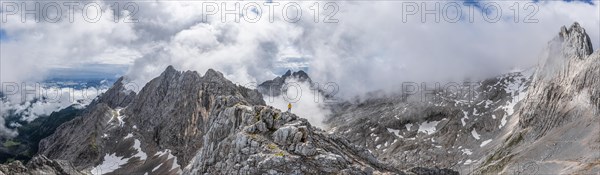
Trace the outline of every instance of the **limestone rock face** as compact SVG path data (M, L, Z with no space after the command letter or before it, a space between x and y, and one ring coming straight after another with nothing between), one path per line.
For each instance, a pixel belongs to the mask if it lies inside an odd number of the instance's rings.
M519 112L521 116L519 123L522 128L532 128L528 135L537 139L543 135L549 130L580 115L597 115L600 108L599 96L600 88L600 57L598 52L592 54L592 48L590 39L585 30L576 23L567 29L564 26L557 37L549 43L547 53L541 57L542 65L537 71L532 86L528 92L529 96L524 101L524 105Z
M563 27L557 37L549 43L545 54L541 58L541 63L536 72L531 86L527 91L527 95L514 117L518 119L518 125L502 139L507 140L490 153L486 161L477 172L488 173L510 173L519 170L545 174L557 173L566 174L594 174L600 172L599 162L600 158L600 138L598 134L600 130L600 51L593 52L590 40L584 29L576 23L569 28ZM528 168L522 168L525 164Z
M376 158L364 149L353 146L346 140L337 136L328 134L321 130L310 125L306 119L300 118L293 114L264 106L255 106L238 105L231 107L225 108L219 116L214 118L216 124L211 126L204 137L204 141L211 144L201 148L192 161L184 170L184 174L203 174L207 173L226 174L326 174L344 173L355 174L381 172L400 172L392 168L378 162Z

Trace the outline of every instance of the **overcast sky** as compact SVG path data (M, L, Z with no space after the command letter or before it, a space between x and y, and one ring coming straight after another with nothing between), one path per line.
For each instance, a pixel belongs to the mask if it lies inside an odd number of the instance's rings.
M284 69L306 69L314 81L322 83L334 82L340 86L340 95L347 96L382 89L396 89L403 81L441 81L490 76L508 71L514 68L525 68L534 65L539 54L550 39L557 35L561 26L568 26L577 21L584 27L593 40L594 48L598 46L600 28L598 2L561 1L535 2L484 1L465 4L461 1L454 2L362 1L336 2L319 1L315 2L303 1L298 3L303 14L299 21L291 22L282 13L283 7L290 2L279 2L272 15L261 0L255 3L262 5L260 10L249 8L243 14L252 19L259 13L262 18L253 22L242 19L237 23L233 14L223 18L218 11L213 16L205 1L147 1L113 2L94 1L102 8L101 17L95 19L95 6L82 7L85 2L74 8L72 21L67 6L58 2L59 9L64 11L58 22L47 22L57 18L55 8L46 6L49 1L40 4L41 11L50 15L42 16L39 23L34 21L32 15L26 16L25 22L21 22L22 14L2 1L2 23L0 31L1 55L1 82L39 81L47 77L52 68L79 67L96 64L115 64L128 65L127 77L132 81L143 84L159 74L170 64L181 70L196 70L203 74L209 67L221 71L234 82L244 84L272 79ZM17 3L17 8L33 8L36 2ZM421 15L424 9L436 9L436 2L439 6L437 13ZM318 23L314 19L315 9L319 9ZM114 14L117 8L120 15L115 23ZM240 9L252 2L240 2ZM294 7L288 14L294 17ZM219 1L216 8L224 8ZM134 13L132 21L126 17ZM92 17L83 18L82 12ZM234 2L228 2L230 10ZM434 20L437 14L440 21Z

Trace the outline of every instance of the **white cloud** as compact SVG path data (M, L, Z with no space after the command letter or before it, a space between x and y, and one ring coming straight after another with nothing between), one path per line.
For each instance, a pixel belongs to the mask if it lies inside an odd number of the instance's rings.
M325 98L319 93L314 89L311 88L308 82L300 82L294 78L286 79L286 85L283 85L289 88L279 96L263 96L266 104L274 107L283 111L287 111L288 103L292 104L292 108L291 112L295 114L300 117L307 119L312 125L323 129L327 129L324 123L324 119L331 113L325 106L326 105Z
M208 21L202 21L202 4L211 2L176 2L170 1L136 2L138 23L115 23L108 3L95 1L104 6L103 19L96 23L89 23L76 15L74 24L64 20L58 23L35 22L19 23L20 15L11 15L2 27L12 40L2 43L2 81L17 81L43 78L48 67L77 66L86 63L105 63L132 64L129 74L136 82L145 82L157 75L170 63L180 69L191 69L203 72L209 68L220 70L229 78L242 84L269 79L274 76L272 71L286 55L302 56L307 60L311 76L318 81L334 81L342 86L342 93L350 95L378 89L397 87L399 82L428 79L434 80L461 79L465 75L489 76L516 66L531 65L544 44L557 33L560 26L579 21L588 31L592 38L598 38L598 5L590 5L586 3L553 1L536 3L540 10L533 16L540 22L529 24L521 22L531 10L520 9L519 24L513 21L511 7L518 3L520 8L524 8L527 2L494 2L502 6L503 20L493 23L485 22L479 9L475 11L473 23L462 21L455 23L446 22L442 16L439 23L433 20L433 15L426 15L426 23L421 22L420 13L408 17L405 24L402 18L403 6L410 2L334 2L340 9L333 17L340 21L335 24L321 22L330 11L322 9L327 2L319 1L321 17L319 23L314 23L312 7L315 2L298 2L302 8L302 20L296 23L284 22L281 7L287 3L282 1L274 13L274 23L269 22L266 5L262 9L264 16L256 23L250 23L243 20L239 23L232 22L232 15L228 16L228 22L223 23L218 15L209 16ZM452 2L441 1L424 3L430 9L437 2L441 9ZM468 7L459 2L464 20L468 20ZM415 2L420 8L424 8L422 2ZM240 2L241 7L250 2Z
M104 2L95 3L103 6L105 10L102 14L101 19L94 23L85 21L82 17L83 10L74 10L74 19L72 23L68 19L68 9L65 5L61 21L53 23L42 20L37 24L32 15L27 16L25 23L21 22L21 15L6 15L8 21L2 24L2 28L6 33L9 39L2 42L1 47L2 53L1 76L2 82L13 82L42 80L46 75L49 69L55 67L76 67L83 64L100 63L117 63L130 62L139 55L135 46L127 46L131 42L138 39L132 23L116 23L112 21L113 17L107 14L113 13ZM20 8L26 7L32 9L35 2L27 2L25 6L18 2ZM41 3L40 8L45 6Z
M46 87L39 85L27 85L25 88L27 92L20 90L10 92L10 94L6 94L0 101L0 136L13 137L17 135L17 131L6 127L6 119L11 114L20 116L20 121L30 122L39 117L44 117L49 116L52 112L61 110L75 104L80 106L75 107L85 107L90 103L99 95L107 90L106 88L102 88L98 89L94 87L81 89L50 87ZM24 95L21 93L28 93Z
M536 3L540 10L535 15L538 23L523 23L522 19L530 12L523 8L526 2L520 0L520 23L514 23L510 7L516 2L498 1L503 10L503 20L493 24L483 20L481 11L475 11L475 22L448 23L442 19L438 24L429 15L423 24L419 15L410 16L404 24L402 17L402 5L408 1L358 1L344 2L332 1L340 7L334 18L339 19L339 23L323 23L324 15L332 11L323 9L326 1L317 1L320 5L320 22L315 24L311 7L315 2L301 1L302 19L296 23L286 22L282 17L281 7L287 2L280 2L279 8L274 11L274 22L269 22L268 16L264 14L258 22L222 22L219 16L210 16L207 21L202 21L202 1L132 1L139 7L135 17L140 21L136 23L113 22L112 9L107 7L113 2L95 1L104 7L102 19L96 23L90 23L77 16L73 23L66 20L57 23L39 22L21 23L19 15L11 15L2 27L9 39L1 42L1 82L39 81L44 78L51 67L75 67L86 64L101 63L131 64L128 74L130 81L142 84L161 73L168 64L183 70L189 69L204 72L210 68L221 71L232 81L244 84L272 79L280 65L309 65L308 73L314 81L321 83L334 82L340 86L340 96L347 97L379 89L397 91L403 81L442 81L463 80L464 76L475 78L498 74L517 66L530 66L536 63L537 56L548 41L558 33L560 27L578 21L588 32L597 48L600 35L599 6L578 2L549 1ZM307 63L289 64L280 64L290 56L301 57ZM466 6L461 6L463 17L468 13ZM442 7L451 2L439 1ZM82 11L75 11L76 16L81 15ZM426 1L428 7L435 2ZM251 2L243 1L240 6Z
M335 82L341 87L340 95L346 97L381 89L397 91L403 81L461 81L467 76L475 79L499 74L516 67L529 67L537 63L537 56L548 41L558 33L560 27L578 21L585 27L592 38L599 38L598 27L597 6L584 3L571 3L556 1L537 3L539 11L532 17L540 21L536 23L522 23L529 11L522 10L518 18L520 23L514 23L511 8L515 2L497 2L503 9L503 19L496 23L485 22L479 9L475 11L473 24L467 21L452 23L442 21L437 23L428 15L426 22L422 22L419 15L409 17L406 23L402 22L401 8L404 2L336 2L340 10L335 16L340 23L313 23L310 7L315 2L302 2L303 19L296 23L286 22L281 18L282 14L277 9L274 24L262 19L259 23L235 22L222 23L220 18L213 18L205 23L198 22L174 33L172 37L150 53L135 62L130 72L131 77L142 83L159 74L167 64L171 64L180 69L191 69L203 72L209 68L214 68L223 72L229 78L242 84L249 82L260 82L274 77L273 71L281 65L291 66L296 64L280 64L290 54L303 57L307 62L309 73L317 82ZM176 8L172 2L168 9L179 9L172 18L180 18L184 21L195 21L182 16L202 16L189 12L197 9L199 2L194 8L181 4ZM468 7L461 6L464 19L468 20ZM517 1L523 9L527 2ZM441 7L449 3L440 1ZM431 7L432 2L428 2L427 6ZM319 1L321 5L327 3Z

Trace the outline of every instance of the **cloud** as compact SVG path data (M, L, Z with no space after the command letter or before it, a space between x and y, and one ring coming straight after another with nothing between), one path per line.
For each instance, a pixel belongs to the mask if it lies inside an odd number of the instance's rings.
M340 85L342 94L352 95L374 90L397 87L400 82L428 79L433 80L462 78L466 75L483 77L499 73L516 66L530 66L547 41L557 33L560 26L579 21L593 38L598 38L598 6L582 2L569 2L555 1L534 3L521 1L480 2L478 7L486 7L486 3L501 6L503 19L495 23L484 21L482 10L476 9L472 15L468 6L460 2L332 2L338 11L331 14L333 7L325 8L328 2L318 1L320 11L319 22L314 22L314 2L297 2L302 10L302 19L296 23L286 22L282 8L287 2L280 2L273 14L273 23L268 18L268 10L260 0L262 16L258 22L252 23L242 20L236 24L230 14L225 23L220 15L210 15L206 20L202 19L202 4L211 2L175 2L171 1L133 2L137 8L135 15L136 23L115 22L112 14L115 9L109 2L93 1L103 7L102 19L95 23L88 22L79 17L84 11L76 10L74 23L66 20L56 23L42 22L36 23L31 20L21 24L19 15L8 15L8 21L1 28L11 40L2 42L2 81L41 79L46 75L48 67L76 66L93 63L131 64L129 75L132 80L143 84L158 74L169 64L181 69L191 69L203 72L209 68L220 70L229 78L239 83L258 82L273 78L280 62L291 55L304 59L314 80L325 82L333 81ZM431 9L439 4L439 22L435 22L433 14L425 15L424 23L420 11L403 19L407 11L404 7L415 5L421 10L425 8ZM449 5L457 5L461 10L461 21L451 23L446 20L456 14ZM535 23L523 23L523 19L532 11L534 6L539 8L533 17L539 21ZM510 10L516 2L520 8L519 23L514 22L514 12ZM340 22L334 23L322 22L330 14ZM239 2L241 7L252 2ZM226 2L230 9L234 2ZM220 1L213 4L223 7ZM474 21L469 23L471 15ZM594 39L594 45L600 44ZM121 9L122 15L127 13Z
M540 10L534 17L540 22L534 23L523 23L522 19L528 14L521 11L520 23L515 23L509 7L518 2L524 8L526 1L498 3L503 9L503 19L495 23L486 22L480 11L475 11L474 22L468 22L467 7L462 6L464 19L456 23L442 22L436 23L431 15L427 16L426 22L422 23L420 15L409 16L407 24L402 22L402 16L398 9L404 2L379 2L360 4L344 4L339 7L348 10L340 13L340 22L333 29L308 32L306 38L312 38L304 45L312 49L312 57L309 72L316 81L332 81L339 84L342 95L354 95L381 89L397 91L403 81L462 81L464 77L483 78L506 72L513 67L528 67L537 64L537 56L548 41L556 35L561 25L569 25L578 20L587 30L597 45L599 36L598 5L593 6L583 3L570 3L554 1L535 4ZM424 3L429 9L436 2L418 3L422 9ZM443 6L448 3L439 3Z
M301 82L294 78L290 78L286 80L286 81L284 86L289 88L279 96L264 96L264 100L268 106L272 106L283 111L287 111L288 104L292 104L292 108L291 112L295 114L300 117L307 119L312 125L323 129L327 129L324 123L324 119L332 112L325 107L326 103L325 99L322 94L318 92L310 86L309 82Z
M97 22L86 22L82 16L83 10L73 10L74 22L69 22L69 14L67 6L61 6L63 16L59 22L48 22L42 19L38 23L34 19L34 15L26 15L25 22L21 22L21 15L10 15L3 11L1 16L6 17L6 22L2 22L2 30L6 32L7 39L0 44L1 54L1 82L8 82L35 81L43 80L50 69L58 67L76 67L87 64L98 64L107 63L114 64L125 63L130 64L134 58L141 57L136 48L127 45L138 38L132 23L115 23L112 16L108 15L112 13L107 4L98 1L93 4L101 5L105 9ZM38 10L52 2L46 1L36 2L32 1L24 2L17 1L17 7L33 9L36 3L40 3ZM10 2L2 2L3 7ZM86 3L80 3L81 8Z
M80 9L75 10L76 17L73 22L66 20L54 23L30 21L21 24L19 15L8 15L8 22L2 25L0 82L38 81L46 78L51 67L75 67L92 64L125 64L130 66L127 76L130 81L142 85L159 74L168 65L174 65L177 69L205 72L209 67L223 72L225 76L235 82L245 85L261 82L275 77L284 66L306 66L312 79L322 85L328 82L336 82L340 90L337 96L346 98L377 90L397 92L404 81L461 81L467 77L473 79L487 77L502 73L515 67L528 67L536 64L538 55L549 40L557 34L560 27L578 21L589 33L597 49L600 37L599 5L582 2L545 1L535 2L515 1L479 2L478 7L485 8L487 3L494 3L500 6L502 17L498 22L488 22L483 16L497 11L474 10L472 15L463 2L433 1L377 1L373 2L359 1L342 2L336 1L297 2L303 11L299 22L287 22L282 9L288 2L282 2L273 12L273 22L270 22L266 7L262 5L262 18L254 23L243 20L233 23L231 14L224 23L219 15L212 15L203 21L202 4L209 1L131 1L138 7L136 11L124 10L125 1L120 4L118 22L114 23L114 2L92 1L102 6L104 14L98 22L90 23L80 17L84 12ZM437 2L440 6L440 14L449 5L457 4L461 11L449 11L447 16L439 16L440 22L435 22L433 14L426 15L423 23L421 13L405 16L407 4L416 4L420 10L434 8ZM523 21L535 7L537 11L533 16L538 22L528 24ZM460 21L454 23L446 21L444 17L461 13ZM126 16L133 13L138 22L133 23L123 22ZM338 19L338 23L326 23L322 21L329 16ZM318 22L314 22L315 2L319 5ZM519 8L518 22L514 21L515 17L513 9L516 3ZM217 1L217 5L224 3L231 6L234 2ZM252 2L239 2L241 7ZM284 64L289 60L294 60L294 64ZM44 3L52 3L48 1L38 1Z
M90 103L99 95L107 90L107 87L98 88L93 87L77 89L66 87L61 88L57 87L48 87L37 84L26 85L27 92L23 92L20 90L12 91L0 98L0 136L5 137L13 137L18 135L16 128L8 128L7 125L13 125L13 123L6 123L6 119L12 115L20 116L19 121L31 122L37 118L49 116L53 112L66 108L73 105L78 105L75 107L85 107ZM27 93L24 97L22 93Z
M468 77L472 79L483 78L496 75L517 67L524 68L534 66L537 62L537 56L549 40L556 35L560 27L578 21L587 29L592 38L599 38L598 27L598 6L580 2L562 2L558 1L531 3L521 1L511 2L492 2L502 8L502 19L494 23L486 21L481 10L475 9L471 15L468 6L460 3L462 19L456 23L446 22L444 16L439 16L441 22L436 22L433 15L426 15L425 22L421 21L421 14L411 15L403 23L402 7L410 2L335 2L339 10L334 16L340 22L334 23L313 22L311 7L315 2L301 2L303 18L297 23L286 22L280 10L275 10L274 21L262 20L256 23L249 23L244 21L223 23L218 15L206 21L192 24L194 20L182 16L201 18L199 14L189 12L198 9L200 2L194 5L169 3L169 9L176 11L171 17L184 19L179 28L183 28L158 46L151 52L136 60L129 72L132 79L138 80L142 84L160 73L166 65L172 64L179 69L191 69L203 72L209 68L214 68L223 72L229 78L238 83L259 82L275 77L280 65L295 65L293 64L279 64L283 60L288 60L290 56L304 60L313 79L321 83L334 82L340 86L340 96L348 97L376 90L398 91L402 82L411 81L461 81ZM432 8L438 3L441 9L452 2L415 2L419 8ZM538 20L534 23L523 23L535 6L538 11L530 18ZM516 17L510 9L516 2L521 9L520 15ZM485 9L487 2L482 2L481 7ZM319 2L322 8L327 2ZM600 44L596 39L594 45ZM473 16L472 23L469 16ZM180 23L173 23L176 27Z

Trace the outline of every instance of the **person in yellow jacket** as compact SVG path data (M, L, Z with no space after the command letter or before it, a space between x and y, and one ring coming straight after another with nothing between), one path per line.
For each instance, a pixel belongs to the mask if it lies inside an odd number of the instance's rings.
M291 112L292 104L290 103L288 103L288 112Z

